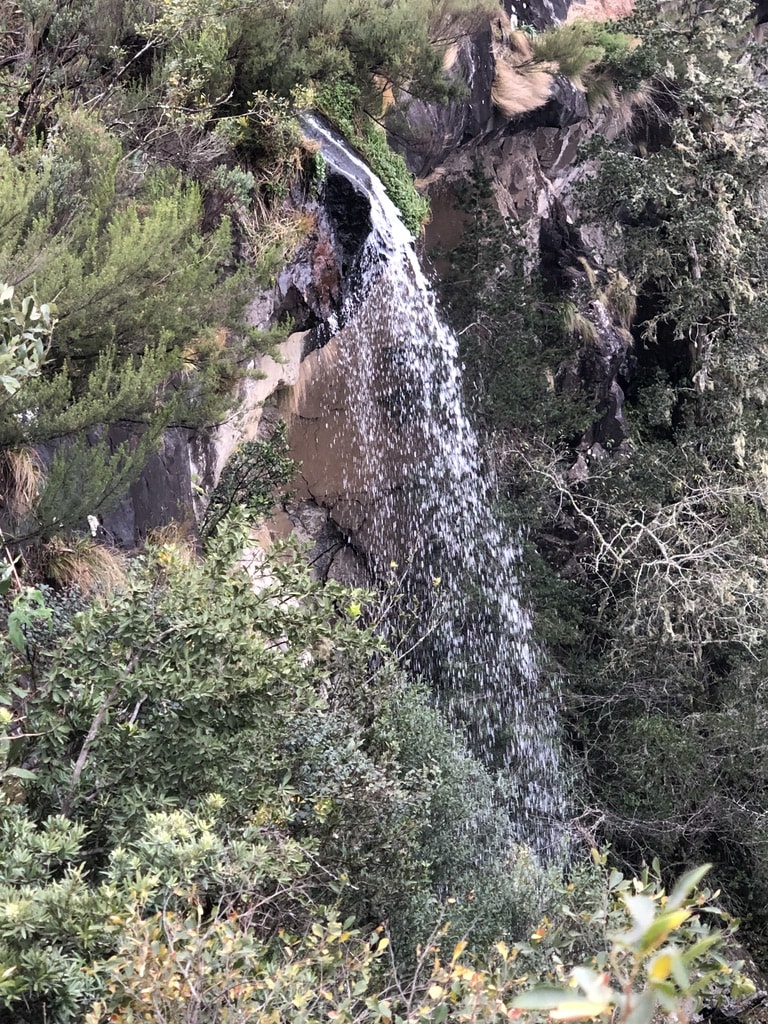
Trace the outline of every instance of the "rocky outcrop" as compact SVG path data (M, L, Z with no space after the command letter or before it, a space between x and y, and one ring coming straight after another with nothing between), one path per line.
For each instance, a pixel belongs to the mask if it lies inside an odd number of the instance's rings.
M322 349L337 329L346 298L355 285L355 268L361 246L371 230L368 203L342 175L330 174L324 186L322 202L307 202L312 228L289 265L282 270L274 287L257 291L246 310L246 325L260 329L288 320L296 328L273 354L254 357L239 387L230 417L209 431L167 430L159 451L152 456L142 474L116 509L103 515L101 522L106 536L121 547L132 548L152 530L175 521L195 522L230 455L241 442L270 437L277 420L288 412L285 397L288 392L300 394L306 384L307 374L300 371L304 360L313 351ZM294 521L278 516L262 539L286 536L292 532L332 548L326 526L313 538L308 525L316 525L317 519L305 512L311 502L310 493L301 493L303 513ZM351 579L355 572L341 557L318 554L320 568L327 570L330 565ZM115 432L116 446L130 431Z
M460 99L441 104L415 99L402 94L387 113L386 124L391 145L404 156L412 172L418 177L426 177L449 155L468 142L492 132L500 123L492 99L492 92L496 66L491 28L487 27L471 37L464 37L456 47L451 60L451 74L465 86L465 95Z
M425 235L426 250L449 249L459 241L465 221L459 202L466 177L477 163L492 184L496 204L503 215L525 226L532 262L538 262L552 292L584 292L585 264L600 265L589 238L580 237L573 225L574 158L579 145L591 130L583 93L566 80L548 75L545 92L530 80L506 89L506 109L499 86L499 61L515 70L502 47L511 47L510 25L499 22L461 40L451 54L453 72L468 84L465 97L443 106L414 101L398 103L387 115L391 138L417 174L425 176L434 215ZM173 430L118 510L103 523L120 544L131 545L152 527L193 513L198 494L211 489L230 453L240 441L266 436L278 416L293 415L334 424L333 410L347 401L332 381L333 337L343 326L345 299L356 286L357 260L371 226L366 198L341 174L329 175L321 202L311 206L313 227L293 262L279 274L277 285L253 298L249 321L259 327L288 318L296 328L274 358L267 356L255 361L232 417L207 436ZM622 383L632 370L627 333L599 303L581 311L595 326L595 341L581 347L557 377L565 388L577 379L592 391L599 414L583 445L616 450L625 438ZM359 529L360 513L351 480L336 479L325 452L324 482L317 480L318 454L298 445L297 454L305 464L297 494L296 510L274 521L273 533L297 530L327 552L318 556L323 571L339 572L340 559L352 558L346 572L353 575L360 569L344 540ZM544 28L576 13L592 17L625 13L629 0L586 0L569 6L567 0L507 0L506 11L514 23ZM340 443L354 443L354 431L340 439L340 422L326 430L322 442L330 450ZM333 504L334 526L316 504Z
M588 331L589 341L575 342L573 356L556 373L556 386L592 395L597 419L582 440L581 450L603 445L606 452L616 453L627 436L623 412L624 386L635 370L631 336L623 323L602 300L597 279L605 279L605 241L595 232L576 230L577 213L574 187L583 174L589 173L589 164L579 165L577 155L580 145L596 130L610 138L624 127L618 116L609 110L588 118L583 92L558 79L553 83L551 100L544 106L513 119L447 156L428 182L433 218L426 230L426 250L444 252L459 244L467 220L461 202L467 179L476 167L491 184L495 204L505 219L515 222L525 236L531 267L536 266L553 299L566 298L578 304L580 316L593 327Z
M571 0L504 0L503 5L508 15L521 25L529 25L539 30L561 22L567 17Z

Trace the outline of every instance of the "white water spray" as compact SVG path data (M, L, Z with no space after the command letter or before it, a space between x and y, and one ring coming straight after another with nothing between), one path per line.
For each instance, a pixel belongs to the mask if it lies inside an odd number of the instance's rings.
M519 541L508 536L493 514L494 483L480 457L477 437L467 417L462 398L457 338L442 322L413 249L411 237L381 183L349 148L314 118L306 118L305 131L320 144L328 166L368 198L372 227L361 258L360 281L345 310L346 325L333 340L346 388L330 402L345 403L351 429L341 438L329 428L327 442L342 465L346 501L357 503L361 512L352 537L380 572L394 562L408 567L407 586L433 614L430 632L416 653L414 667L426 676L448 718L490 770L510 778L515 796L512 810L521 837L547 856L556 848L564 809L557 729L556 687L543 677L531 638L531 624L520 589L521 554Z

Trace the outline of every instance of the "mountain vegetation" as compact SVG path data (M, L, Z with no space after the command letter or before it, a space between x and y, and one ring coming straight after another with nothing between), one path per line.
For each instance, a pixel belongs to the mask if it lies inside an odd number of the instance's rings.
M492 213L481 180L467 196L473 227L455 258L448 299L482 394L480 407L506 480L510 515L530 525L533 590L541 633L564 679L579 821L629 865L655 854L669 867L708 860L757 951L766 949L766 825L764 735L764 651L766 512L765 347L767 313L764 274L767 234L765 172L768 106L765 44L752 34L750 4L716 2L707 6L641 4L616 30L641 40L646 81L624 130L612 142L596 133L584 149L578 196L581 224L600 231L606 261L599 266L576 265L568 282L530 274L524 247ZM599 345L595 303L606 311L615 331L630 342L621 375L627 438L614 449L588 441L605 411L567 369ZM474 265L470 295L460 288Z
M764 70L747 45L739 0L714 19L686 11L671 23L642 6L627 25L539 40L538 58L627 92L650 75L653 94L617 142L600 146L582 192L583 216L611 238L613 299L635 336L637 370L628 386L634 449L625 461L606 460L576 487L566 473L576 442L595 415L588 398L550 385L559 364L591 331L580 305L532 278L508 229L495 220L479 177L467 195L476 215L455 266L473 267L472 299L459 308L460 274L454 283L454 314L483 313L462 325L470 364L493 331L481 413L495 433L511 510L531 523L541 628L565 675L581 827L596 843L589 856L541 866L509 820L506 791L454 734L379 627L396 593L372 593L314 579L299 549L254 555L248 534L292 468L282 433L238 449L191 540L182 530L158 532L129 557L92 543L85 521L120 499L170 426L206 428L229 413L254 355L275 340L243 327L242 312L253 283L269 281L304 237L291 197L310 188L319 162L301 136L297 112L316 106L355 139L415 228L427 210L376 123L387 89L438 100L458 95L443 58L457 36L485 25L496 4L445 0L167 0L38 0L0 6L0 583L4 628L0 637L0 1023L19 1024L370 1022L374 1024L596 1018L639 1024L754 991L735 955L732 921L696 868L671 885L653 854L674 874L708 859L732 909L756 908L747 923L758 944L768 875L762 795L763 432ZM579 544L577 573L563 573L547 539Z

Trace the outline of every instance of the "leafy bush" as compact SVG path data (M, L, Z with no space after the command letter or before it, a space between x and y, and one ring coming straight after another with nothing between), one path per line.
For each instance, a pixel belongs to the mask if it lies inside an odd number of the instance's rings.
M641 39L626 33L616 23L578 20L550 29L532 38L533 61L538 64L554 65L560 73L586 89L588 94L593 83L603 77L609 79L613 87L621 92L629 92L651 76L659 67L658 56L643 47Z
M58 135L43 147L30 144L17 158L0 149L2 203L7 214L0 229L0 273L14 283L34 276L42 294L58 296L58 323L46 325L47 362L3 403L0 419L0 450L50 444L48 464L39 500L27 521L14 524L16 538L65 529L119 497L144 464L168 422L209 422L223 414L231 398L222 387L226 365L236 381L235 353L207 352L192 372L190 358L205 351L205 334L227 320L236 285L217 287L219 264L230 248L227 224L207 238L200 230L202 211L199 193L168 173L149 173L128 195L121 177L118 140L91 118L73 113L60 122ZM107 435L111 426L122 419L142 424L131 444L115 445Z
M276 489L288 484L296 469L296 464L289 456L285 422L280 421L269 441L242 442L232 454L222 472L220 481L210 496L201 527L201 535L204 540L214 534L217 528L238 505L256 518L262 518L269 514L274 504Z
M14 300L14 286L0 283L0 309L2 329L0 333L0 386L10 395L15 394L27 380L39 374L50 343L55 324L55 314L47 304L38 305L33 296L26 296L18 307Z
M608 1019L645 1024L662 1016L675 1021L706 994L712 996L739 966L722 959L723 934L709 930L702 917L715 909L691 889L707 868L685 875L669 895L645 882L611 878L611 924L622 929L603 945L601 972L554 957L559 987L525 989L531 978L523 972L526 946L499 941L490 954L478 957L468 953L465 939L443 952L450 926L438 929L425 949L415 976L405 979L387 962L388 938L380 927L369 934L333 914L314 922L303 936L282 933L279 950L271 950L255 936L246 914L219 914L210 921L195 913L168 912L126 922L119 953L107 964L110 996L99 999L86 1019L91 1024L107 1020L130 1022L147 1017L164 1022L264 1019L277 1024L326 1018L348 1024L425 1024L437 1021L519 1020L531 1023L543 1020L543 1010L551 1020ZM723 987L734 993L755 991L745 978L738 976Z
M68 949L69 965L55 984L29 960L7 1002L33 1017L43 1004L51 1016L69 1020L97 982L74 988L70 978L99 959L119 930L109 915L141 917L200 908L200 928L208 928L211 912L247 911L253 939L272 944L281 928L300 935L326 904L365 923L389 920L398 963L406 963L448 904L458 927L473 931L482 943L529 921L540 903L541 873L526 851L517 848L502 793L453 737L425 695L404 678L371 626L363 626L364 593L314 581L302 557L288 551L243 562L247 521L234 512L235 522L212 531L203 563L170 542L148 549L123 584L48 633L42 624L26 632L20 649L2 654L10 680L7 765L5 792L30 835L58 820L79 839L59 866L16 877L12 885L42 885L37 901L71 898L54 887L62 871L73 878L73 896L96 918L91 925L72 923L61 934L38 918L31 959ZM13 933L19 950L25 936Z

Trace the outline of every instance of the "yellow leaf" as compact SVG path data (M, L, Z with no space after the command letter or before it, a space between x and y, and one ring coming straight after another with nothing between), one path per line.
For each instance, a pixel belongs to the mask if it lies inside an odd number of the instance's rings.
M670 931L674 931L690 917L692 911L685 909L682 909L670 912L666 916L666 920Z
M462 954L467 947L467 943L465 940L461 940L455 945L452 956L452 962L455 962Z
M508 946L503 941L499 941L496 945L496 949L499 954L506 963L508 958L509 952Z
M672 970L672 958L670 954L662 952L656 955L649 966L648 975L652 981L663 981L668 978Z
M445 990L441 985L433 984L429 989L427 994L430 999L434 1001L440 1000L445 994Z
M610 1011L611 1007L609 1004L600 1002L591 1002L587 1000L579 1000L572 1002L565 1001L556 1008L550 1011L549 1016L552 1021L573 1021L591 1019L598 1017Z

